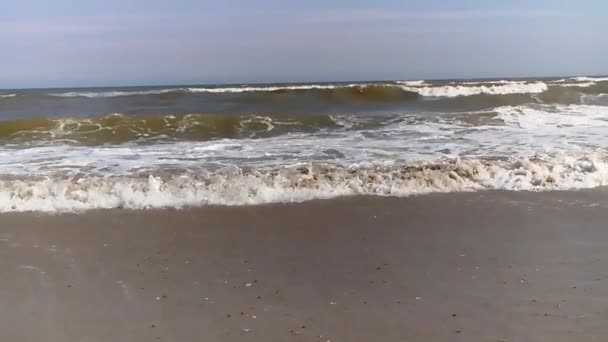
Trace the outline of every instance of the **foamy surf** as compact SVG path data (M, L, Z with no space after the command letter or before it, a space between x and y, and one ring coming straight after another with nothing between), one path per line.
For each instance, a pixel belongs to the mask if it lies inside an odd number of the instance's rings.
M454 97L480 95L497 95L520 94L536 94L544 92L548 90L548 86L542 82L535 82L531 83L523 82L509 82L505 83L484 85L459 85L437 86L404 86L403 89L409 91L415 92L426 97Z
M532 191L565 190L599 187L607 184L608 110L608 84L603 77L581 77L564 79L407 81L254 85L183 86L118 88L6 90L0 105L0 212L23 211L59 212L109 208L178 208L208 205L251 205L360 195L405 196L436 192L478 191L487 190Z
M60 212L118 208L139 209L162 208L178 208L207 205L250 205L283 202L299 202L309 200L358 195L395 196L399 197L437 192L492 190L526 190L537 191L591 188L608 185L608 164L605 156L597 154L577 155L540 156L503 161L499 160L445 160L439 163L406 165L388 168L342 167L315 164L278 168L251 170L233 169L229 172L213 172L170 176L152 175L136 177L95 177L60 179L16 179L0 181L0 212L29 211Z

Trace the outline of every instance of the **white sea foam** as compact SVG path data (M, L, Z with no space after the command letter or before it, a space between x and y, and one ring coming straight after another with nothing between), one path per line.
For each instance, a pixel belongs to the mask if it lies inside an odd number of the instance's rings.
M608 81L608 77L597 77L579 76L575 76L577 77L564 78L551 81L548 82L551 83L556 83L575 82L599 82Z
M451 97L468 96L484 94L491 95L524 94L542 93L548 90L548 86L542 82L535 82L531 83L523 82L510 82L505 84L493 85L481 85L477 86L465 85L457 85L437 86L419 87L403 86L402 88L407 91L415 92L426 97Z
M129 175L145 169L151 172L165 168L189 170L207 168L214 165L237 165L247 167L261 167L302 163L310 161L337 163L343 165L392 165L421 161L432 161L438 158L462 156L481 158L485 156L528 156L554 149L566 151L573 148L593 147L602 148L608 146L608 107L592 105L533 105L500 107L490 111L451 114L447 116L430 113L417 113L383 118L340 115L330 117L338 127L328 130L322 129L311 132L292 132L260 138L225 139L205 141L169 141L157 143L85 146L77 144L65 144L52 140L30 141L27 148L16 149L10 146L0 146L0 174L21 176L28 175L54 176L56 172L67 174ZM49 133L56 139L69 139L77 126L71 125L69 120L64 119ZM262 117L258 121L268 130L283 123Z
M402 85L415 87L416 86L422 86L427 84L426 81L422 80L414 80L410 81L399 81L395 82L398 84L402 84Z
M516 81L500 80L485 80L481 81L476 81L456 82L450 82L450 84L469 85L476 85L501 84L511 84L515 82Z
M530 134L537 134L540 130L555 132L556 137L570 134L574 131L589 134L593 133L592 129L603 129L608 128L608 107L603 106L583 105L553 106L546 105L537 107L523 106L509 106L496 108L494 111L498 112L498 117L508 124L516 125L521 128L529 130Z
M584 76L580 77L574 77L570 79L572 80L580 82L601 82L608 81L608 77L589 77Z
M9 98L14 97L17 95L14 93L10 94L0 94L0 98Z
M582 82L578 83L562 83L554 84L555 86L566 87L572 87L587 88L596 85L596 83L594 82Z
M586 105L593 105L608 106L608 94L604 93L602 94L585 94L581 96L581 103L585 104Z
M256 139L226 139L207 141L171 141L162 143L85 146L58 142L27 146L0 145L0 211L66 211L99 208L146 208L196 206L210 204L242 205L263 203L301 201L311 199L360 194L403 196L422 193L494 189L517 190L546 190L588 188L606 185L608 181L608 155L604 152L608 144L608 107L599 105L535 105L507 106L478 112L462 113L415 113L383 118L342 115L330 117L338 127L310 132L296 132ZM61 137L67 127L57 127L56 137Z
M362 84L338 85L316 85L305 85L283 86L273 86L251 87L238 87L216 88L208 88L204 87L198 88L188 88L188 91L195 93L197 92L210 93L232 93L255 92L272 92L284 90L319 90L341 88L355 87L360 86L366 86Z
M404 196L434 192L468 191L493 189L538 191L587 188L608 185L608 164L604 156L595 154L546 156L532 158L520 158L509 161L449 160L437 163L388 168L345 168L317 165L226 173L212 173L166 177L157 176L139 177L113 177L109 178L93 177L77 179L7 180L0 181L0 212L19 211L74 211L104 208L128 208L132 209L195 206L211 204L230 205L245 205L280 202L296 202L313 199L352 195Z

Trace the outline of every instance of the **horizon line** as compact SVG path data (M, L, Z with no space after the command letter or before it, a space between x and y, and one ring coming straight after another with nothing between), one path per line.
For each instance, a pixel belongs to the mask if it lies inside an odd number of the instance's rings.
M278 82L230 82L224 83L218 82L196 83L170 83L148 84L119 84L96 86L92 85L82 86L62 86L38 87L0 88L0 91L23 90L70 89L92 89L115 88L132 88L155 87L192 86L226 86L259 85L280 85L303 84L321 84L344 83L371 83L386 82L409 81L427 81L436 82L462 80L512 80L537 79L565 78L578 77L608 77L608 74L559 74L561 75L523 76L502 76L480 77L450 78L410 78L388 79L370 79L352 80L312 81Z

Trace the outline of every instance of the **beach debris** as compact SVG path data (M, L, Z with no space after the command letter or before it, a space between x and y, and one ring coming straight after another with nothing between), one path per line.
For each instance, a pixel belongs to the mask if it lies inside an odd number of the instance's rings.
M455 317L457 317L457 315L458 314L454 313L450 316Z
M337 303L333 301L330 301L329 304L332 305L336 305Z
M245 286L248 287L252 286L252 283L246 283Z
M415 300L420 300L423 298L421 297L415 297Z
M246 333L249 333L251 330L248 328L243 328L242 331Z

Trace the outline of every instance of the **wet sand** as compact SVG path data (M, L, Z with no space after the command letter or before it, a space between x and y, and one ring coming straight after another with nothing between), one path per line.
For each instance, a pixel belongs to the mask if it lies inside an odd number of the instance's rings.
M583 192L524 193L498 192L432 195L399 199L359 197L291 204L248 207L211 207L183 210L128 211L113 210L57 215L35 214L0 214L0 341L86 341L347 341L607 341L608 337L608 195L604 190Z

